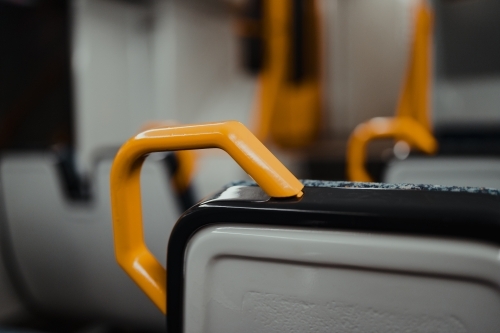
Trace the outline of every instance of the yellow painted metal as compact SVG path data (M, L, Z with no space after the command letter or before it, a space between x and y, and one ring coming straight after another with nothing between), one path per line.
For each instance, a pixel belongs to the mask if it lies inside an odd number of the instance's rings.
M182 150L176 152L178 163L178 167L173 177L173 185L177 193L185 193L188 189L194 176L195 171L196 167L196 154L192 151L186 150Z
M302 196L302 183L241 123L233 121L228 122L178 126L145 131L128 140L120 149L113 163L111 171L111 201L116 258L119 264L149 297L160 310L166 314L166 270L151 253L144 243L140 189L140 172L145 156L151 152L214 148L224 149L257 183L270 197L285 197Z
M433 12L426 0L422 0L417 8L415 16L414 32L412 50L408 67L404 87L400 99L397 111L395 116L405 116L413 118L430 131L431 126L429 118L430 114L430 110L432 82L432 55L433 17Z
M320 130L321 112L320 41L319 32L319 23L316 1L304 1L304 25L303 38L305 42L304 51L304 75L301 80L293 81L291 71L293 64L292 39L292 0L264 0L263 5L263 11L262 36L265 50L263 69L259 79L258 100L256 106L256 135L261 140L270 139L278 145L285 148L302 148L315 140Z
M196 167L196 154L194 151L186 150L182 150L180 151L176 151L175 153L178 162L178 166L176 171L172 178L172 184L176 192L180 194L184 193L190 185L193 178ZM171 127L180 125L179 123L171 121L151 121L144 124L141 128L140 132L152 129L163 128Z
M358 125L349 140L348 145L348 178L352 180L368 182L372 181L372 179L365 169L365 158L367 145L370 140L388 138L397 138L406 142L411 146L429 154L435 153L437 149L437 142L430 132L418 122L409 117L397 117L393 118L375 118L365 123Z
M394 118L376 118L357 126L349 140L347 150L347 177L353 181L373 181L365 169L365 157L367 143L372 140L383 138L392 138L406 141L412 147L429 154L435 153L437 149L437 142L433 136L429 119L430 113L432 75L431 71L432 47L433 13L426 0L421 0L416 8L413 41L409 64L398 107Z

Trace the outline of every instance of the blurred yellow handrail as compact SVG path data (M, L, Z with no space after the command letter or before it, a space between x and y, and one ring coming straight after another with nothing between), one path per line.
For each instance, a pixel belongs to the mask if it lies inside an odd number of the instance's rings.
M347 167L349 179L357 181L370 182L372 179L365 169L365 161L366 149L368 142L375 139L392 138L397 138L406 141L409 145L429 154L435 153L437 149L437 142L430 132L419 123L413 119L408 117L397 117L393 118L374 118L367 122L358 125L351 136L348 143Z
M430 96L432 79L431 70L433 13L426 0L421 0L416 8L412 49L408 69L395 118L375 118L357 126L349 139L347 149L347 175L349 180L356 181L373 181L365 167L365 161L366 147L369 141L382 138L392 138L406 141L411 147L416 148L426 153L431 154L437 152L437 142L433 136L429 119L430 107Z

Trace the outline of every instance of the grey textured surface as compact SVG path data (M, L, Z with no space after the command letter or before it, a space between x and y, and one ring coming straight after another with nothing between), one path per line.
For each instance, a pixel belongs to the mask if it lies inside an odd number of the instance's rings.
M452 192L460 192L495 195L500 195L500 190L498 189L482 187L470 187L448 186L421 184L411 184L407 183L393 184L385 183L363 182L335 181L309 180L300 180L307 187L345 188L374 189L401 190L435 191ZM254 181L236 181L227 185L226 188L232 186L258 186Z
M269 293L253 292L247 292L244 296L242 307L244 311L264 328L266 332L399 332L413 332L417 333L442 332L464 333L468 330L460 320L451 315L435 314L416 314L408 311L392 309L388 310L370 306L333 301L314 303L297 298Z
M478 156L413 156L403 160L392 159L387 166L385 172L382 182L387 183L393 183L434 184L444 186L468 186L473 187L500 188L500 158L496 157Z

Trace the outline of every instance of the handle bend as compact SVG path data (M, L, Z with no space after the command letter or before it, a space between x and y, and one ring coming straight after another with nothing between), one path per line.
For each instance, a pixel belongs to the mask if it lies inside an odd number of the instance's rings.
M303 185L244 125L235 121L178 126L147 130L129 139L121 148L116 156L111 169L111 203L116 257L119 264L150 298L161 311L166 315L166 270L151 253L144 242L140 190L140 171L146 155L153 152L215 148L224 150L247 172L270 197L286 197L301 196Z

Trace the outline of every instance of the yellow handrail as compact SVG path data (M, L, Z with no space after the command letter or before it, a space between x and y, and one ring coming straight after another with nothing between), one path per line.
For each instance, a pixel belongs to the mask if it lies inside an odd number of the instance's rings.
M367 145L372 139L395 138L406 141L410 146L418 149L428 154L436 153L437 147L437 142L430 132L413 119L408 117L397 117L395 118L375 118L365 123L358 125L349 140L347 149L348 153L347 159L348 163L347 167L349 179L357 181L369 182L373 180L365 169L365 158Z
M186 192L190 185L195 171L196 157L195 152L186 150L182 150L180 151L176 151L175 155L178 161L178 165L177 169L175 173L172 177L172 184L176 192L181 195ZM146 123L141 127L140 132L146 131L147 130L163 128L178 126L181 124L173 121L151 121Z
M373 181L365 168L365 159L366 147L369 141L382 138L392 138L406 141L411 147L416 148L426 153L431 154L437 152L437 142L433 136L429 119L430 107L431 76L432 36L433 15L426 0L421 0L416 9L413 42L408 70L395 118L375 118L357 126L349 139L347 150L347 177L353 181Z
M303 148L315 140L319 133L321 125L321 70L320 31L319 16L317 10L317 1L305 1L303 9L303 31L299 32L303 35L304 45L300 46L304 56L301 63L303 70L303 77L297 80L292 79L292 73L294 54L292 50L293 41L292 26L292 0L268 0L263 2L262 36L264 45L264 63L259 78L259 88L255 112L256 136L262 141L269 139L278 145L285 148Z
M229 122L198 124L148 130L133 137L122 146L114 160L111 171L111 203L116 257L119 264L149 297L160 310L166 314L166 270L151 253L144 242L142 223L142 214L140 190L140 172L145 156L151 152L215 148L223 149L250 175L270 197L302 197L302 184L245 126L238 122Z

